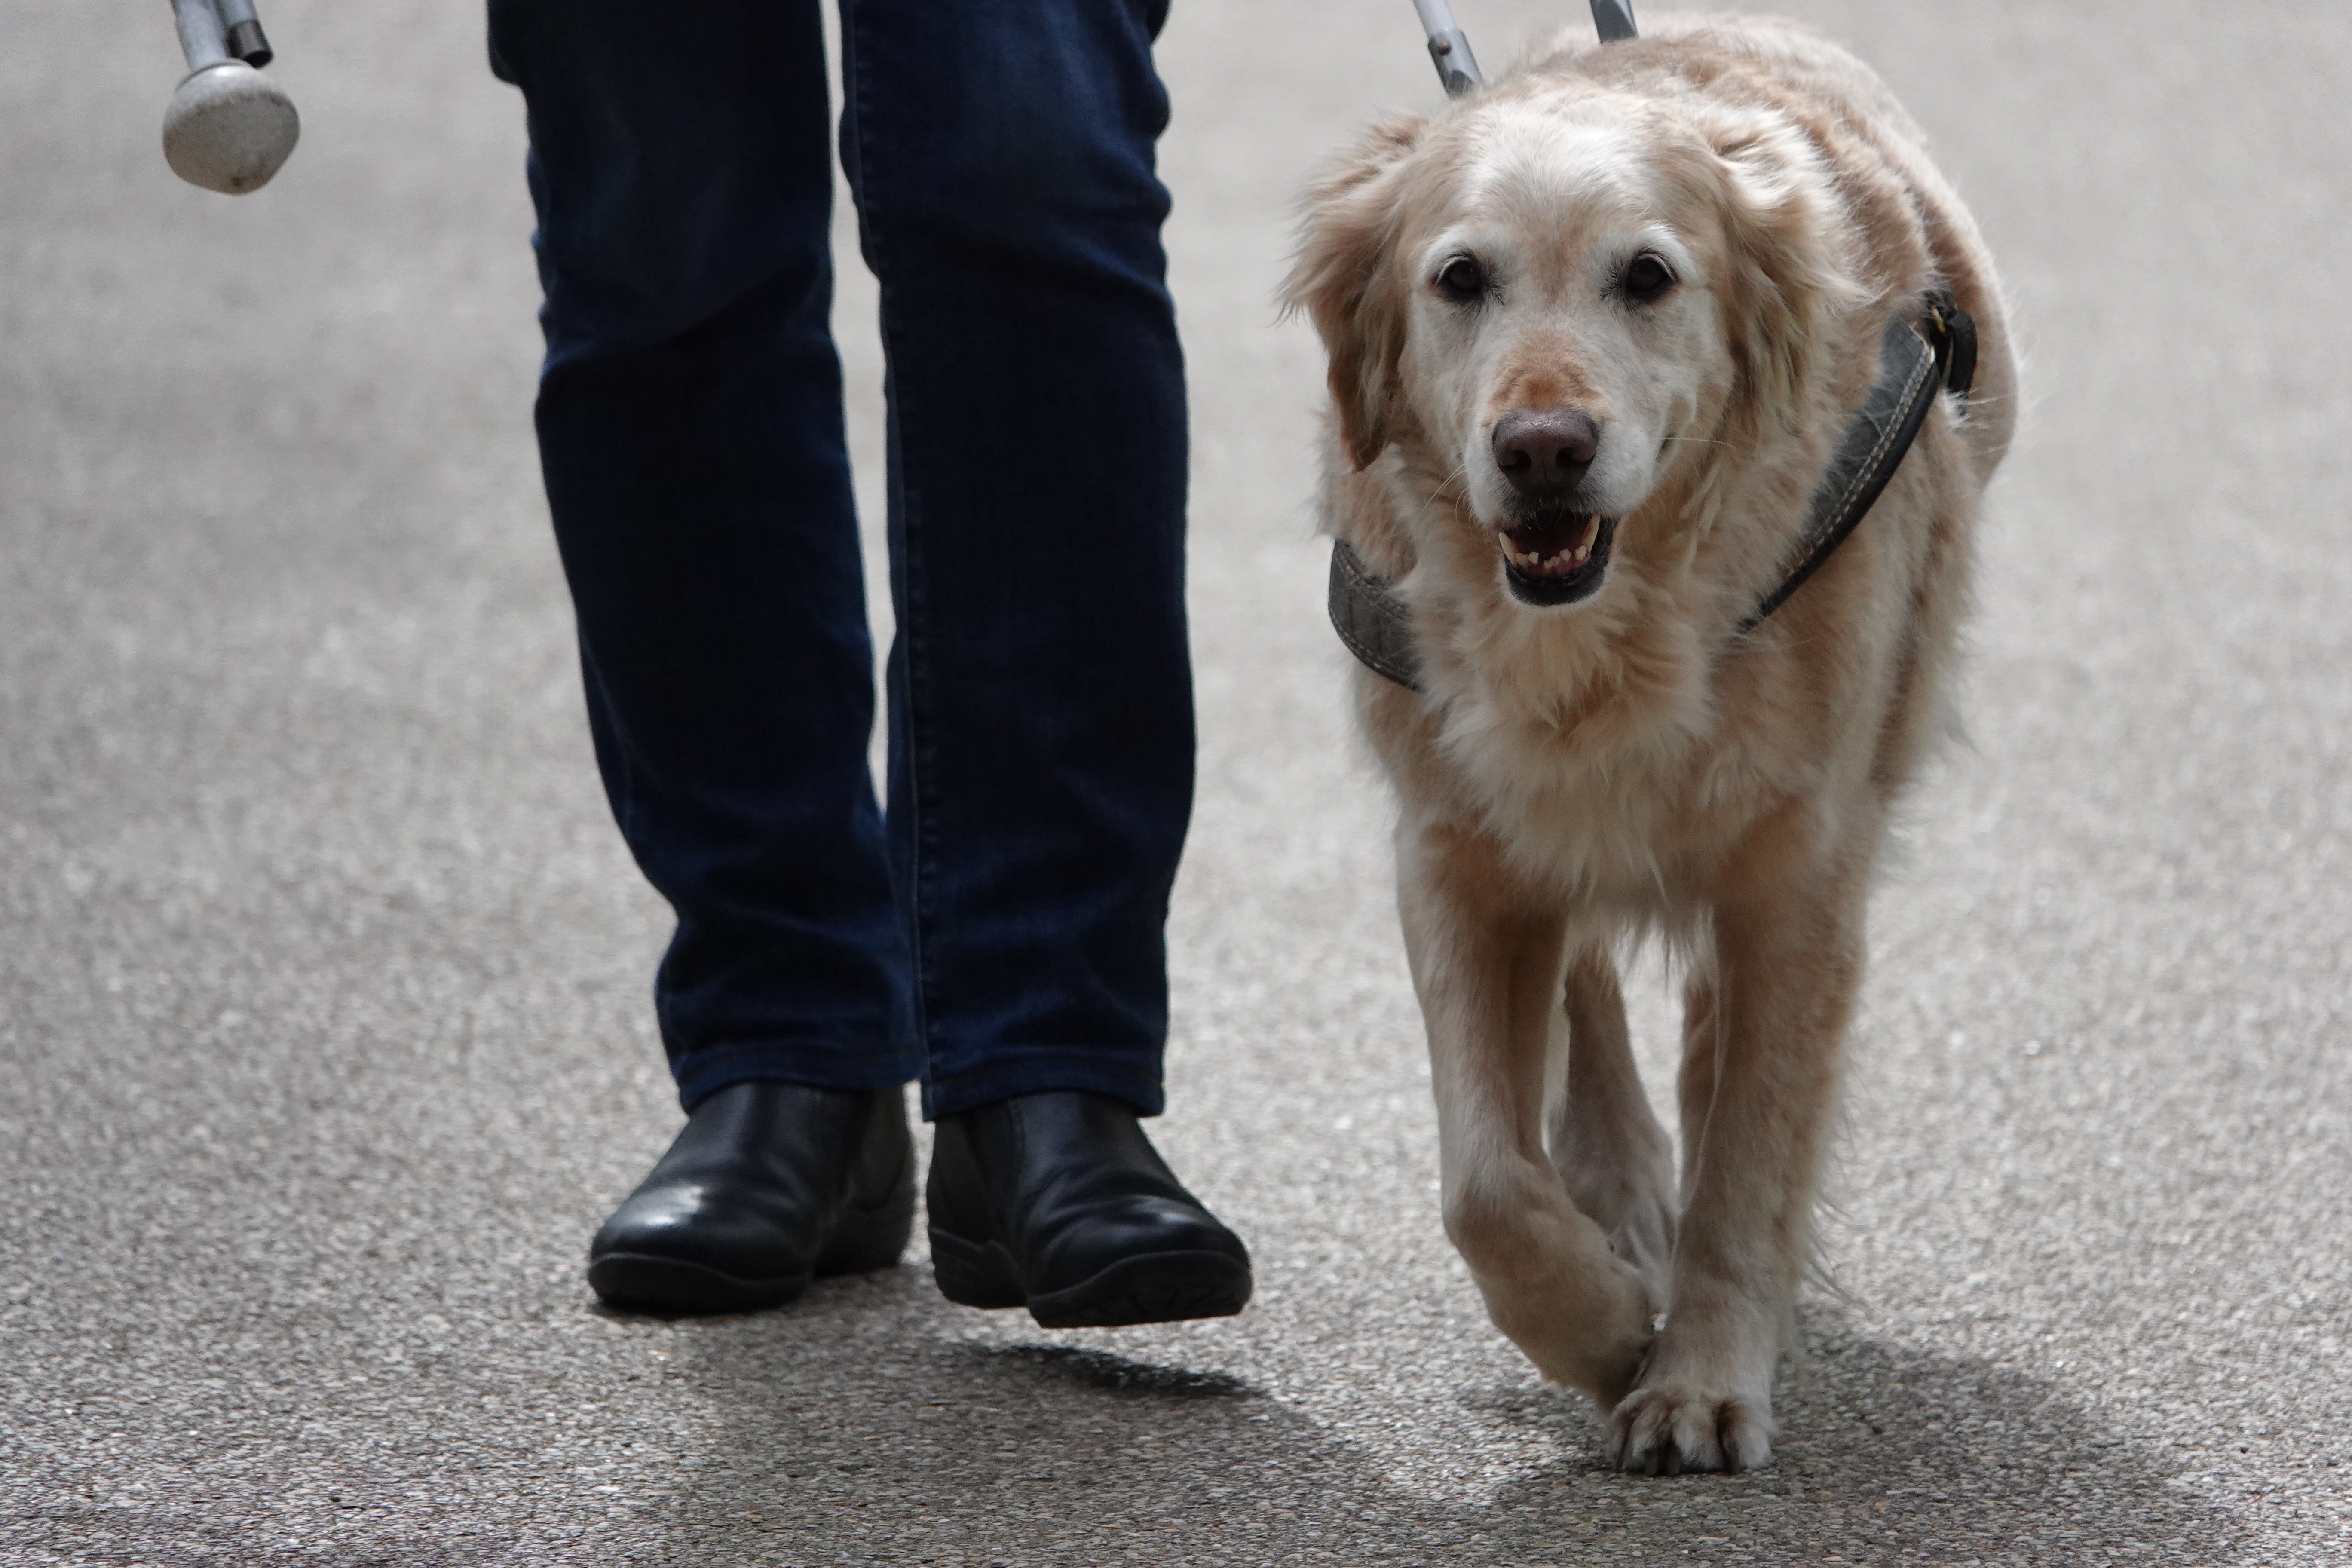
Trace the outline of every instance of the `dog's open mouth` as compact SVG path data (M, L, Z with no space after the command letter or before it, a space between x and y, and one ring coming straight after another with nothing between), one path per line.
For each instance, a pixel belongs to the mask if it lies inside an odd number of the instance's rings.
M1592 513L1547 510L1496 531L1505 563L1505 575L1512 594L1524 603L1542 606L1560 605L1581 600L1598 588L1605 573L1617 519Z

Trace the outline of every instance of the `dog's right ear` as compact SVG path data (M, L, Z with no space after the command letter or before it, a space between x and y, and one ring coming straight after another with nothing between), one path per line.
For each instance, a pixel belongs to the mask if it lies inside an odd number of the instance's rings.
M1360 471L1388 447L1393 432L1405 326L1405 292L1391 256L1399 225L1398 171L1417 142L1425 122L1418 116L1397 116L1377 124L1311 186L1304 205L1301 243L1281 294L1286 311L1305 310L1318 330L1328 356L1328 384L1339 417L1342 438L1353 464Z

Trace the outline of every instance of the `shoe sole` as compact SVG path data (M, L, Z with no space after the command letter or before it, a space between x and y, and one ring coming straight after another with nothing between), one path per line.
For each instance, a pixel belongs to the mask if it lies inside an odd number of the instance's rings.
M689 1315L701 1315L754 1310L783 1305L803 1293L814 1277L812 1271L761 1281L739 1279L706 1266L655 1254L611 1253L592 1261L587 1272L588 1282L600 1299L616 1309Z
M659 1255L616 1252L592 1260L587 1279L599 1299L616 1309L682 1315L707 1315L762 1310L785 1305L804 1292L814 1279L878 1270L898 1264L911 1237L915 1196L910 1182L880 1208L845 1217L811 1270L768 1279L743 1279L701 1264Z
M1223 1317L1240 1313L1252 1296L1253 1281L1249 1266L1220 1251L1194 1250L1145 1254L1119 1260L1076 1285L1032 1298L1022 1289L1014 1261L1002 1243L977 1244L934 1229L930 1234L937 1283L944 1297L955 1303L991 1310L1025 1306L1041 1328L1118 1327Z

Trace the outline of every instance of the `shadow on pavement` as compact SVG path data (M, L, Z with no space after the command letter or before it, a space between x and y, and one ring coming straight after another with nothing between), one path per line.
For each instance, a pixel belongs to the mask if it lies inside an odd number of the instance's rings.
M971 1346L972 1352L983 1362L1024 1363L1077 1385L1092 1389L1200 1398L1250 1396L1255 1391L1244 1381L1226 1373L1140 1363L1109 1352L1057 1345L1017 1344L1010 1346Z
M985 1565L1340 1563L1347 1564L1788 1563L1794 1546L1810 1561L1931 1563L2230 1563L2241 1529L2234 1516L2176 1487L2159 1454L2107 1431L2047 1383L1986 1363L1913 1354L1834 1322L1814 1336L1811 1366L1782 1406L1787 1436L1774 1468L1751 1476L1645 1479L1600 1468L1598 1422L1571 1395L1531 1384L1468 1395L1466 1405L1557 1456L1470 1502L1435 1500L1392 1485L1380 1458L1240 1376L1064 1345L940 1340L937 1312L910 1268L898 1282L841 1287L867 1296L864 1312L746 1320L700 1339L680 1369L711 1402L724 1436L663 1512L661 1562L800 1564L871 1562ZM2141 1521L2130 1539L2085 1538L2067 1521L2123 1514Z
M1582 1538L1605 1550L1611 1544L1692 1562L1781 1562L1791 1544L1805 1548L1806 1560L1935 1564L2231 1563L2246 1531L2235 1513L2182 1489L2162 1451L2111 1431L2050 1382L1990 1362L1931 1355L1874 1340L1845 1318L1816 1316L1808 1337L1808 1365L1794 1378L1784 1369L1778 1413L1784 1431L1772 1468L1750 1476L1651 1479L1613 1475L1598 1468L1601 1425L1581 1404L1544 1389L1512 1389L1474 1402L1501 1420L1560 1428L1563 1463L1498 1489L1494 1511L1512 1518L1511 1538L1532 1550L1545 1536L1547 1520L1583 1518ZM2123 1518L2137 1521L2127 1537L2078 1529L2074 1521Z

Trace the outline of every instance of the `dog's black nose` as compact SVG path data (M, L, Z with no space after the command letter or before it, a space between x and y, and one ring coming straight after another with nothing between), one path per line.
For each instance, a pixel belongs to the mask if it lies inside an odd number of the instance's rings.
M1529 496L1559 497L1580 484L1596 456L1601 432L1592 417L1570 407L1557 406L1545 410L1509 414L1496 422L1491 437L1496 465L1517 492Z

